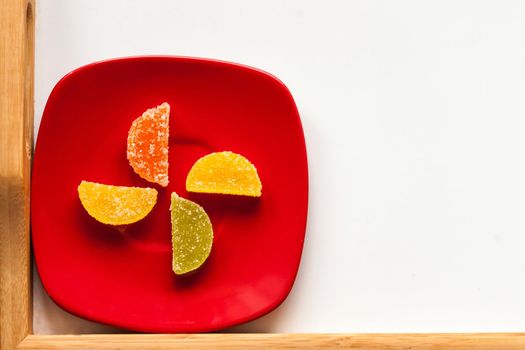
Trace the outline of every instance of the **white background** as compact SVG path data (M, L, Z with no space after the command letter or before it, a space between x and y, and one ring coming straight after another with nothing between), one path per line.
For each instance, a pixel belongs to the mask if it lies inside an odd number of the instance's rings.
M308 227L301 266L293 291L281 307L264 318L235 329L239 331L282 332L408 332L523 331L525 323L525 49L525 1L322 1L288 0L170 1L38 0L37 7L35 130L52 87L66 72L93 61L126 55L165 54L208 57L244 63L271 72L285 82L294 96L303 121L308 150L311 185ZM113 330L71 316L58 309L45 295L35 275L35 333L71 333Z

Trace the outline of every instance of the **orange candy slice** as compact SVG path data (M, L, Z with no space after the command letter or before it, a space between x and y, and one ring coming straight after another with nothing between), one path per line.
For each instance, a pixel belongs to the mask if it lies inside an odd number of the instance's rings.
M155 205L157 200L157 190L150 188L145 188L118 186L106 185L92 182L82 181L78 188L78 192L81 203L88 213L99 222L111 225L124 225L136 222L148 215Z
M140 117L133 121L131 128L129 129L127 143L127 158L131 166L138 175L148 181L159 184L164 187L168 185L168 158L169 136L169 119L170 107L168 103L164 103L155 108L149 109L143 113Z
M195 162L188 175L186 181L186 188L188 192L211 193L249 196L256 197L261 197L262 185L255 167L251 162L241 155L231 152L218 152L206 155Z
M213 240L213 231L211 222L207 214L201 206L189 200L179 197L174 191L171 196L171 201L172 243L173 250L172 265L174 273L179 275L187 273L200 267L207 259L211 251Z

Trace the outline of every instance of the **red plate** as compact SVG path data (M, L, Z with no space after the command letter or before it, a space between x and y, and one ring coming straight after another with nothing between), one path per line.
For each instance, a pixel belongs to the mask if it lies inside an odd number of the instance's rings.
M65 76L52 91L43 114L35 152L32 180L31 212L34 250L39 273L46 291L63 308L84 318L133 330L151 332L197 332L217 330L257 318L278 306L288 295L298 270L305 232L308 195L308 177L306 151L300 119L292 96L283 83L265 72L237 64L201 59L174 57L137 57L111 60L87 65ZM156 106L165 101L171 104L169 170L170 185L162 189L139 178L128 164L126 157L127 132L133 120L148 108ZM203 267L190 276L178 277L171 271L171 241L169 200L172 190L203 205L212 220L215 236L212 253ZM257 167L263 186L263 196L257 200L230 196L194 195L185 192L185 178L193 163L208 152L228 150L244 155ZM96 222L85 211L78 200L77 187L82 180L116 185L157 187L159 194L158 203L146 219L129 227L123 232Z

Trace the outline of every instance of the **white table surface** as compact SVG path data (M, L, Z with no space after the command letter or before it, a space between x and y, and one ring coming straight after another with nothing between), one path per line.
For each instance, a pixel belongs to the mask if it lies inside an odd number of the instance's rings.
M525 323L525 49L525 1L370 1L242 0L210 1L38 0L37 9L35 105L35 127L37 131L45 102L54 84L70 70L93 61L125 55L164 54L210 57L243 63L271 72L286 82L296 100L303 121L310 166L310 201L308 227L301 266L294 288L284 304L269 315L234 330L265 332L420 332L523 331ZM62 311L45 295L35 273L34 296L34 329L36 333L114 332L110 328L81 320Z

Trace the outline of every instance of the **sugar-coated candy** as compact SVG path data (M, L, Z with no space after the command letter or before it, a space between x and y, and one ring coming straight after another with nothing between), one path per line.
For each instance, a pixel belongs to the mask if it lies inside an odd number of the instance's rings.
M102 223L117 226L129 224L139 221L148 215L155 205L157 200L157 191L152 188L147 188L131 187L107 185L93 182L82 181L78 187L78 195L83 206L90 216Z
M211 222L207 214L203 208L195 202L182 198L174 192L171 195L171 202L172 242L173 252L172 267L175 274L181 275L197 269L204 263L210 254L213 242L213 230Z
M138 175L150 182L159 184L165 188L169 183L168 174L169 123L170 107L168 103L163 103L157 107L146 110L141 116L134 120L128 132L127 147L127 158L131 166Z
M195 162L187 176L186 183L186 189L190 192L227 194L232 195L239 195L257 197L261 196L262 185L255 167L250 161L241 155L231 152L226 151L208 154Z

